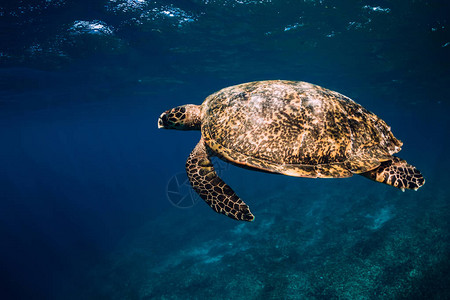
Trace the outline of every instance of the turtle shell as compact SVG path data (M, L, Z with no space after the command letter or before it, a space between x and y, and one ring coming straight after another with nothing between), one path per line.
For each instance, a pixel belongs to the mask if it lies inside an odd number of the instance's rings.
M392 154L401 150L402 142L396 139L385 122L346 96L306 82L282 81L277 80L245 83L223 89L207 97L202 105L203 112L202 125L202 136L210 151L223 159L244 167L293 176L308 177L348 177L355 173L363 173L378 167L381 162L392 159Z

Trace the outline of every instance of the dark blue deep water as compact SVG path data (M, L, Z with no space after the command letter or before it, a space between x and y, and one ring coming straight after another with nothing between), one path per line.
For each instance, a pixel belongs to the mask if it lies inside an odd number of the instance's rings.
M402 0L339 1L335 0L192 0L188 1L112 0L3 0L0 9L0 299L450 299L450 281L450 120L450 5L448 1ZM345 179L305 179L254 172L214 161L219 173L250 207L257 220L244 224L215 213L185 185L184 161L201 136L199 132L157 130L157 120L162 111L186 103L200 104L207 95L229 85L265 79L305 80L345 94L383 118L404 143L400 156L420 169L428 182L418 191L406 192L356 176Z

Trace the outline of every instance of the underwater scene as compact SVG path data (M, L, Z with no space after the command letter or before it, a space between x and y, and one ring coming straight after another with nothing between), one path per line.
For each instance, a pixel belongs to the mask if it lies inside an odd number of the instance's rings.
M450 106L450 2L435 0L176 0L8 0L0 2L0 299L450 299ZM283 134L298 125L291 121L301 113L278 111L272 96L261 93L258 102L269 100L259 111L257 105L238 107L229 99L247 99L257 84L209 99L209 110L198 118L197 105L177 110L173 117L160 117L163 112L185 104L200 105L211 94L231 85L268 80L304 81L323 87L311 89L310 107L320 107L321 103L337 103L347 98L323 89L328 89L345 95L364 107L331 112L330 134L311 140L321 122L315 115L302 115L304 125L297 136L267 134L265 124L278 123ZM320 160L320 173L291 165L282 152L294 146L301 166ZM337 150L321 151L331 144L352 147L352 157L339 165L329 164L339 154ZM407 185L419 173L389 156L394 154L418 169L426 181L423 186ZM197 130L165 130L176 117ZM408 182L404 193L396 182L380 183L398 175ZM360 133L344 130L347 123L362 128ZM260 135L247 129L261 120ZM285 95L287 89L279 87L270 94ZM356 143L358 133L368 142L364 145ZM224 198L237 203L223 209ZM309 146L295 148L299 139ZM374 121L371 112L386 122ZM224 150L218 141L232 145ZM257 160L264 155L270 164ZM299 177L276 175L274 171ZM299 95L289 94L290 101Z

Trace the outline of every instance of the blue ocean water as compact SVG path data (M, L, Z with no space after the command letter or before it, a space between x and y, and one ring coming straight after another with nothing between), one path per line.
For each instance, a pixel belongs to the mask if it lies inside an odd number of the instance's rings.
M135 0L72 1L64 0L15 0L0 3L0 253L1 299L445 299L450 298L449 175L449 105L450 65L449 2L429 1L224 0L163 1ZM187 103L200 104L206 96L224 87L244 82L267 79L283 79L308 81L345 94L385 120L404 145L399 155L420 169L428 182L418 191L402 191L355 176L347 179L307 179L258 173L214 161L220 175L250 207L257 220L244 224L213 212L187 185L183 164L200 137L200 133L157 130L157 119L164 110Z

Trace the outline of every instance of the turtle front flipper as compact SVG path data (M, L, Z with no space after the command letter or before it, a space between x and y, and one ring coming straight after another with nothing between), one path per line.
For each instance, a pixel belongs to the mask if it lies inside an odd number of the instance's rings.
M381 163L379 167L371 171L360 174L366 177L375 181L387 184L398 188L403 191L406 189L412 189L416 190L422 186L426 182L419 170L414 167L406 162L406 161L394 156L392 160L389 160Z
M193 188L208 205L214 210L219 213L224 214L236 220L253 221L254 217L249 208L235 193L216 173L207 151L204 141L201 139L189 156L186 163L186 171L190 182Z

